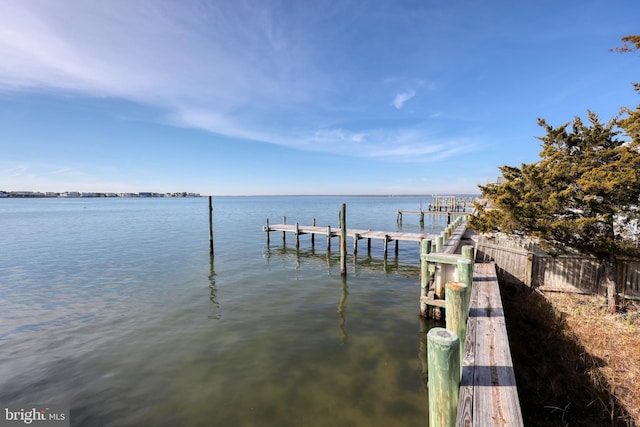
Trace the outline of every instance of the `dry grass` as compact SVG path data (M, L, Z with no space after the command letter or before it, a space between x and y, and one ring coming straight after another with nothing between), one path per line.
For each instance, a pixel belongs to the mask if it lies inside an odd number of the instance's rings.
M526 426L640 426L640 310L630 303L620 315L607 314L604 300L597 297L562 294L542 295L523 286L500 284L524 421Z
M611 315L607 310L605 298L596 296L553 293L547 293L547 298L563 316L566 323L586 352L596 363L592 373L592 382L602 387L608 386L608 392L612 394L619 403L623 405L636 424L640 424L640 305L630 301L626 301L619 314Z

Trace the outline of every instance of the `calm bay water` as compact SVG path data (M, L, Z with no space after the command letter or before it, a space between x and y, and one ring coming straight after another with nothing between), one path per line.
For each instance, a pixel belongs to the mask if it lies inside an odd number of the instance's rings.
M445 227L445 217L425 218L425 228L419 228L417 216L405 216L402 229L396 223L395 209L418 209L419 198L259 197L214 197L215 259L208 257L208 199L0 199L0 228L3 234L0 255L0 403L62 403L71 406L71 425L302 426L427 426L428 406L421 342L429 325L418 317L419 275L419 248L416 242L400 242L400 255L382 259L382 242L373 240L371 253L367 253L366 241L360 241L358 257L351 255L352 241L348 240L348 277L340 276L338 239L332 240L333 251L327 254L325 236L316 236L315 250L310 247L310 236L302 236L299 251L291 234L283 247L281 233L272 233L269 247L262 229L267 217L273 222L310 224L315 216L318 225L336 226L341 203L347 203L348 227L438 233Z

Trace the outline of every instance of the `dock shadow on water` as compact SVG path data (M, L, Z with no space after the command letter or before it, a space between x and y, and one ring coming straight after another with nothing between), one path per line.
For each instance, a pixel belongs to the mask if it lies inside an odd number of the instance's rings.
M600 363L578 343L563 318L543 296L521 285L510 283L500 284L518 389L524 423L528 426L635 426L634 422L625 409L610 392L603 378L594 381L594 367Z

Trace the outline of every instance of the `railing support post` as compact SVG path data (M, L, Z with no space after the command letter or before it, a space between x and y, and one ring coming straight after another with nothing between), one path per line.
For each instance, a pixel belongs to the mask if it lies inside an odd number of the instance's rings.
M467 259L460 259L457 263L458 281L465 284L468 288L468 292L466 294L466 309L468 313L470 305L472 283L473 281L473 271L472 262Z
M460 282L447 282L446 287L446 298L445 302L446 314L446 329L454 333L459 337L460 343L460 362L464 358L467 323L469 308L467 304L467 293L469 289L467 285Z

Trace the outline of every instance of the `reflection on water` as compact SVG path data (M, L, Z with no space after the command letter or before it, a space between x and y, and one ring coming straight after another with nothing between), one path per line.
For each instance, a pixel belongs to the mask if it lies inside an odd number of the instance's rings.
M342 335L341 339L343 344L347 342L348 336L346 328L346 313L348 290L347 282L347 278L346 274L341 276L342 284L342 292L339 305L338 306L338 312L340 316L340 328Z
M210 319L220 319L221 317L220 303L218 302L216 282L215 281L214 256L210 254L210 267L209 282L210 294L209 298L212 304L211 313L208 317Z

